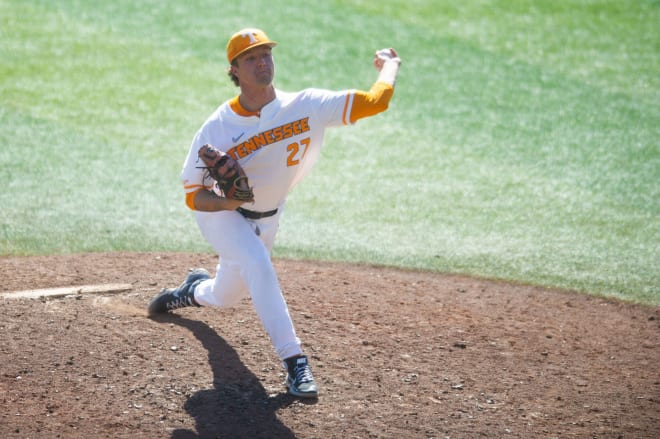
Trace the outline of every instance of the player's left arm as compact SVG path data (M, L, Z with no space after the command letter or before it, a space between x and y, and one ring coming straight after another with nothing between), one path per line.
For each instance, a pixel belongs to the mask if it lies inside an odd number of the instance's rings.
M374 60L374 66L379 72L378 78L369 91L354 91L349 121L353 123L362 118L372 116L386 110L393 95L397 76L401 62L400 58L394 49L389 48L380 50L375 53Z

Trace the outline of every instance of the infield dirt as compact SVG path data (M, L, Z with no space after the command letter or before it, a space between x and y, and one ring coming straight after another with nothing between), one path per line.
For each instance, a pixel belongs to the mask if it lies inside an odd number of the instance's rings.
M345 264L275 260L275 264L299 336L310 359L321 393L318 401L302 401L285 394L283 370L248 299L233 309L186 308L156 319L147 318L144 306L160 288L178 285L189 268L203 267L213 271L216 261L214 255L198 254L114 253L35 257L0 257L1 292L75 285L130 283L133 290L117 294L91 294L52 299L0 299L0 437L14 438L464 438L660 438L660 308L636 305L568 292L441 274Z

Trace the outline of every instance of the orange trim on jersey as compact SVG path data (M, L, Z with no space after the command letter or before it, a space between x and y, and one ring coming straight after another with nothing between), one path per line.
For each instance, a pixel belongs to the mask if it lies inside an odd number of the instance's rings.
M212 187L199 184L185 185L184 183L184 190L189 191L187 190L194 189L197 191L201 189L209 189Z
M342 115L342 122L345 126L346 125L350 123L347 119L347 116L350 112L353 100L354 92L350 92L346 97L345 103Z
M260 111L249 111L244 108L240 103L239 96L237 95L229 101L229 106L234 112L240 116L247 117L256 116L260 116Z
M394 91L394 87L390 84L383 82L374 83L369 92L359 91L355 91L351 104L350 117L350 123L354 123L359 119L375 115L386 110ZM344 120L347 118L344 115Z

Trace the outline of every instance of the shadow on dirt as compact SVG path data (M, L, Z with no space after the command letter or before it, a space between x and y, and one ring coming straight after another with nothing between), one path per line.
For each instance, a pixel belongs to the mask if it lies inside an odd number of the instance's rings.
M186 429L179 429L172 432L171 439L215 438L219 439L230 438L296 439L294 433L277 418L276 411L293 403L295 398L285 393L270 397L258 379L241 361L235 350L221 337L205 323L188 319L174 315L166 315L153 318L157 322L175 324L189 329L208 352L209 364L212 370L214 388L200 391L191 396L185 404L184 408L196 421L196 432Z

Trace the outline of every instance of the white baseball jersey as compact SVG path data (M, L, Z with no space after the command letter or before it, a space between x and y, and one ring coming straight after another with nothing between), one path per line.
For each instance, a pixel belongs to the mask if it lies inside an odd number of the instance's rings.
M182 179L186 192L194 192L201 188L210 189L214 182L202 168L203 164L198 158L197 152L201 146L208 143L229 154L241 164L254 191L255 203L243 205L248 209L256 211L268 211L276 208L284 202L288 194L311 170L319 156L326 127L337 126L350 123L351 103L351 91L334 92L316 89L308 89L297 93L288 93L276 90L276 98L262 109L259 115L245 117L236 113L232 108L231 101L222 104L205 122L194 138L182 172Z
M268 211L276 208L284 202L288 193L309 173L319 156L323 140L325 128L350 124L361 118L373 115L385 110L393 93L393 85L378 80L368 92L358 90L332 91L317 89L309 89L294 93L276 90L276 98L264 107L258 115L245 115L236 97L220 106L204 123L194 138L182 172L182 180L186 194L191 195L201 189L212 190L214 182L202 168L197 153L200 147L208 143L229 154L241 164L254 191L256 201L243 207L256 211ZM194 209L190 195L187 199L188 206Z

